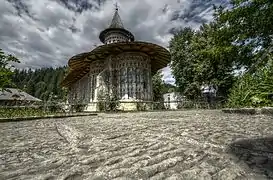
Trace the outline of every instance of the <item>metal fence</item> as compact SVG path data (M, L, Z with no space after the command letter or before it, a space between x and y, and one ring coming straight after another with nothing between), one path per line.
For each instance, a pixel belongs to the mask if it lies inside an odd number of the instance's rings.
M78 103L74 104L66 104L62 103L58 104L50 104L46 103L38 105L18 106L0 106L0 118L6 118L28 116L35 116L56 115L63 114L67 115L82 112L112 112L135 111L167 111L172 110L195 109L217 109L223 107L224 103L219 101L209 104L204 101L196 101L185 100L181 101L160 101L156 102L152 101L104 101L94 102L87 104L82 104ZM92 107L94 108L90 108L90 104Z
M132 111L136 110L137 111L146 111L166 110L171 110L192 109L219 109L224 107L224 101L217 101L210 103L210 104L205 101L199 101L201 100L195 101L188 100L184 100L182 101L156 101L158 102L150 101L104 101L96 102L98 111L126 111L123 107L125 107L125 109L127 104L131 106L131 104L135 104L134 108L132 108Z

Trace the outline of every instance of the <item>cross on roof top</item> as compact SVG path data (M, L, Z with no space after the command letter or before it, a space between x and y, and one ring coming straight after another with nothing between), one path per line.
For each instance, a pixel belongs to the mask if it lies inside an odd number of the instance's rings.
M122 28L123 30L123 25L120 17L118 13L118 5L119 4L115 3L115 9L116 9L112 20L111 24L109 28Z
M119 7L117 2L113 5L115 6L115 10L118 11L118 7Z

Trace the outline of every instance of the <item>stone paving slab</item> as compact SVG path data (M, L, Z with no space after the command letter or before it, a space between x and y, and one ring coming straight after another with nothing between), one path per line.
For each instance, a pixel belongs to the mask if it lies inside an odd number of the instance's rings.
M227 114L220 111L193 111L148 112L112 114L101 114L91 117L74 117L63 119L45 119L30 121L0 123L0 179L19 179L23 180L36 179L50 180L59 179L69 180L94 179L184 179L221 179L225 180L238 179L273 179L273 124L272 117L263 115L251 115Z

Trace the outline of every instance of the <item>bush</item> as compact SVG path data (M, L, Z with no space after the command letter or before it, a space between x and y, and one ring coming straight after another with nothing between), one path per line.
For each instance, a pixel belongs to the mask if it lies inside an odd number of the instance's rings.
M82 104L75 104L77 105L72 105L72 109L76 111L77 112L83 112L86 105Z
M258 68L255 73L249 74L251 73L246 73L240 77L231 89L230 93L228 98L227 107L256 107L273 106L273 102L271 96L273 92L273 61L271 58L266 65L266 66Z
M0 107L0 117L3 118L23 117L32 116L43 116L47 114L41 109L43 108L35 107L25 107L21 106L23 107Z
M142 111L146 110L146 103L141 102L137 102L137 109L138 111Z
M153 105L153 110L165 110L166 109L164 105L164 102L154 102Z

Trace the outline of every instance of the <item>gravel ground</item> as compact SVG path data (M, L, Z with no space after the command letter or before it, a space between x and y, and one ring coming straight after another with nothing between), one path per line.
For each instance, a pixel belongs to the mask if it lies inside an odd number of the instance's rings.
M273 179L273 116L226 114L219 111L171 111L169 112L148 112L113 114L101 114L91 117L78 117L59 119L47 119L31 121L13 122L0 123L0 179L38 179L63 179L67 180L96 179L185 179L221 179L225 180L234 179Z

